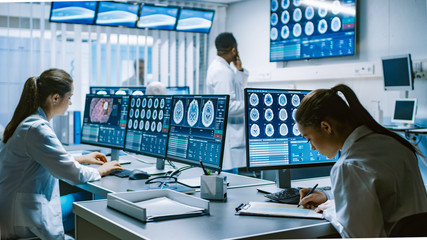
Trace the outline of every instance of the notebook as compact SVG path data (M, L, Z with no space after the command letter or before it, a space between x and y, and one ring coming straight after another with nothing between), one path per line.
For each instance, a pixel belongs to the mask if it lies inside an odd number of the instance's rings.
M309 218L324 219L322 214L318 213L311 209L306 209L302 207L297 207L297 205L279 203L265 202L250 202L248 203L243 203L236 208L236 214L241 215L254 215L267 216L288 217Z

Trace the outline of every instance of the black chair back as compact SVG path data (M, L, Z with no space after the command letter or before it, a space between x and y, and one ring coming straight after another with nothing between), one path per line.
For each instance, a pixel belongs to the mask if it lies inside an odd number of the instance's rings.
M392 230L390 234L390 237L427 237L427 212L423 212L425 213L420 213L408 216L403 218L396 223Z

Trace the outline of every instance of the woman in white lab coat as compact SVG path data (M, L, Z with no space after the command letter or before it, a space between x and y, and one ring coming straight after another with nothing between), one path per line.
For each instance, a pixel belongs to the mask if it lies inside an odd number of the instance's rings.
M236 40L232 34L227 32L219 34L216 38L215 43L217 50L217 55L213 61L209 66L207 73L207 94L228 94L230 97L226 135L222 169L228 170L235 169L246 166L246 156L244 125L244 89L247 83L248 73L243 67L238 53ZM233 63L234 67L229 63Z
M327 201L328 197L324 192L317 191L304 198L310 189L301 189L301 199L300 204L307 208L315 208L319 212L323 211L324 215L335 227L342 237L387 237L395 223L400 219L406 216L427 211L427 196L424 184L419 169L417 155L421 155L419 151L407 141L395 133L387 130L375 121L361 104L354 93L348 86L340 84L330 89L321 89L313 91L304 98L296 114L296 119L300 132L311 143L311 147L329 158L333 158L341 149L341 156L331 170L332 196L328 196L335 201Z
M0 220L1 238L14 238L37 237L43 239L65 239L62 220L58 182L58 178L73 184L79 184L100 179L115 169L122 169L116 161L106 163L105 155L98 153L93 153L76 158L67 153L56 136L49 122L56 115L63 115L71 103L70 99L73 93L73 82L69 74L62 70L56 69L45 70L39 77L31 77L26 82L18 105L11 120L5 129L0 154ZM81 163L102 165L97 169L81 165Z

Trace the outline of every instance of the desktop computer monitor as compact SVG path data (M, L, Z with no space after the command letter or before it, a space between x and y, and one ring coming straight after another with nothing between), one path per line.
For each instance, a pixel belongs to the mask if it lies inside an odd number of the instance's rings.
M250 170L284 169L306 167L333 165L339 157L329 159L325 156L321 155L318 151L312 150L309 142L302 137L295 120L295 115L301 100L311 91L305 90L256 89L248 88L245 91L245 105L247 156L247 165Z
M385 90L414 90L413 81L413 74L411 57L410 53L405 55L385 57L382 58L382 62L384 82L384 86Z
M107 94L114 95L144 95L146 90L146 88L141 86L142 87L131 87L111 86L90 86L90 94L94 94L103 95Z
M168 139L167 155L167 159L193 165L200 166L200 159L206 168L220 171L222 167L228 112L229 95L175 95L172 100L171 117Z
M412 125L415 123L415 119L417 103L417 99L396 99L395 101L393 115L392 114L392 119L391 121L395 123L400 123L406 125Z
M172 96L162 95L153 95L147 96L131 96L126 129L126 133L124 150L150 156L164 159L166 155L167 140L169 129L171 110Z
M123 149L124 144L129 102L129 96L125 95L103 95L87 94L86 97L83 122L81 138L81 143L83 143L116 149ZM113 156L112 152L112 159L117 160L118 156ZM114 154L118 154L117 150Z
M166 94L169 95L184 95L189 94L189 88L188 86L184 86L180 87L179 86L175 87L166 87Z

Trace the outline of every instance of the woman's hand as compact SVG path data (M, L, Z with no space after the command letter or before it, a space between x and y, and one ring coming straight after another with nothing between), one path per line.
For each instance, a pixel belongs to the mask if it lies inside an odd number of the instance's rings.
M315 190L308 196L306 196L307 194L311 189L312 188L305 188L300 190L300 200L299 204L306 208L314 209L315 208L321 204L327 201L327 195L324 193L320 191Z
M98 172L100 173L101 177L106 176L112 171L118 169L123 169L120 164L116 161L112 161L104 164L98 168Z
M97 152L92 152L88 154L76 157L75 156L75 160L79 162L81 164L94 164L101 165L107 162L107 159L105 155L101 153Z

